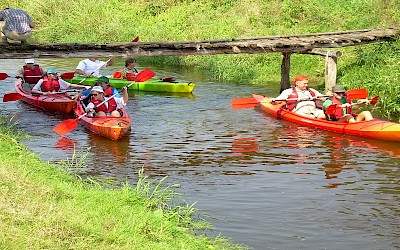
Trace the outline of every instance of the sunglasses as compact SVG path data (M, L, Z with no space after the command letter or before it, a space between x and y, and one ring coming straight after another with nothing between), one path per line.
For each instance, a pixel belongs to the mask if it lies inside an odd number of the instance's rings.
M91 96L97 96L101 94L99 94L91 94Z

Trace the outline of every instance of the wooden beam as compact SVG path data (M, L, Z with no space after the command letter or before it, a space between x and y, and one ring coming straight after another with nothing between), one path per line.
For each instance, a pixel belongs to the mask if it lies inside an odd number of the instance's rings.
M11 59L32 57L36 58L45 57L77 58L119 56L123 57L130 56L176 56L199 55L234 54L255 54L275 52L288 53L318 54L315 49L336 48L396 39L400 33L400 25L386 29L366 30L298 35L244 38L236 39L227 39L196 41L164 42L148 42L108 43L104 44L86 43L82 44L78 43L31 44L26 45L14 44L0 44L0 59Z

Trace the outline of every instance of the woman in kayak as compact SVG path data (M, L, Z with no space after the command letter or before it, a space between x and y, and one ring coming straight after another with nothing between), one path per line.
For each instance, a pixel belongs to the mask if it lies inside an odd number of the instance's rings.
M332 89L333 93L333 97L327 99L323 104L323 108L325 112L327 120L332 121L344 122L351 123L363 121L368 121L373 120L372 114L368 111L363 111L354 118L352 114L352 110L358 110L364 102L358 103L352 109L352 104L351 99L348 98L345 93L346 92L345 88L341 85L335 85ZM337 106L332 112L326 112L329 106L333 105L332 104Z
M123 89L123 98L118 98L113 96L106 98L104 96L104 91L102 87L98 86L94 86L91 90L91 101L87 106L85 110L88 114L88 116L105 117L103 116L122 117L120 109L123 108L128 100L128 92L126 86Z
M75 84L70 83L58 78L58 73L56 69L54 68L48 68L48 69L45 76L36 83L31 92L34 94L38 94L45 95L60 91L61 90L65 90L69 88L70 87L82 88L86 88L88 86L86 86Z
M274 99L279 100L286 100L286 108L289 110L301 115L314 118L325 118L324 110L317 108L315 100L319 100L324 101L325 99L323 94L312 88L308 88L308 79L305 75L301 75L294 78L294 87L284 90L279 96ZM272 103L276 102L273 98Z

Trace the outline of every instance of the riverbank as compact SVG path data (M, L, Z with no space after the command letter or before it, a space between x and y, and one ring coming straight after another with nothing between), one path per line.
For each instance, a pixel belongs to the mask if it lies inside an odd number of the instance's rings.
M80 0L69 2L58 0L50 0L45 3L37 0L19 2L3 0L0 7L15 7L27 10L37 24L30 41L39 42L89 42L102 43L130 41L139 35L141 41L162 41L211 40L226 38L239 38L257 36L273 36L381 28L400 24L400 5L395 1L378 0L370 1L351 1L339 0L332 5L332 1L324 0L317 1L313 0L291 1L272 0L268 1L254 0L232 1L134 1L117 0L113 1L99 0L95 2ZM400 58L400 40L352 47L338 48L344 55L338 59L338 72L337 81L348 89L362 87L367 88L371 96L379 95L378 109L385 117L400 116L400 103L397 86L400 79L400 69L398 65ZM214 80L235 83L264 85L279 84L281 71L281 53L267 53L252 55L243 54L233 55L171 57L146 57L138 58L139 64L144 61L153 64L165 64L183 67L194 67L205 71L210 81ZM315 56L292 54L290 78L300 74L309 76L311 86L323 91L324 81L325 57Z
M183 206L171 206L171 201L175 199L177 194L172 187L163 187L162 183L153 183L142 175L136 187L127 186L116 189L108 189L95 180L84 180L73 174L72 169L84 164L78 157L55 165L42 162L37 155L33 154L18 141L26 135L17 130L14 123L1 116L0 137L0 225L2 233L0 237L0 247L6 249L242 249L242 247L230 243L225 238L210 238L203 235L196 236L197 229L211 226L201 221L195 221L190 217L196 210L191 205Z

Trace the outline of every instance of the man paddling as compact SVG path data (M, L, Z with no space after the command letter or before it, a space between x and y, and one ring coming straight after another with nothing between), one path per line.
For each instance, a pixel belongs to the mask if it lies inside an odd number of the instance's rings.
M325 117L324 110L317 108L315 100L319 100L323 101L327 98L322 97L325 96L313 88L309 88L308 85L309 81L307 77L303 75L301 75L294 78L294 87L285 90L277 97L274 99L278 100L295 99L286 102L287 109L296 113L302 115L309 117L321 119ZM274 102L274 100L271 101Z

